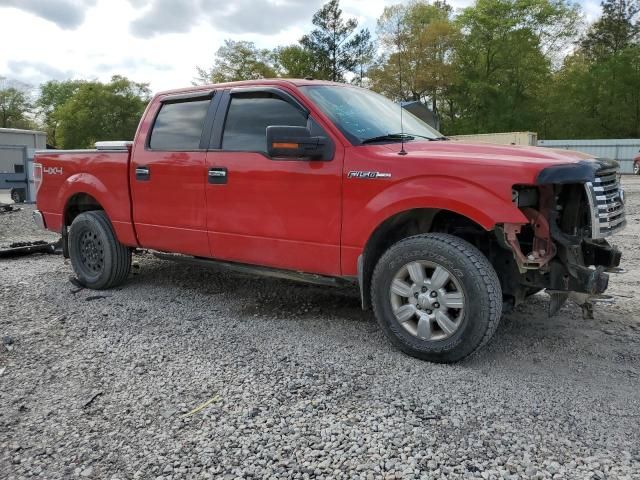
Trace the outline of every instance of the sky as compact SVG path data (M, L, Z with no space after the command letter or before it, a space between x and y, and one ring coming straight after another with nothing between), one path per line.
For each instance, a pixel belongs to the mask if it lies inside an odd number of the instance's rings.
M48 80L95 79L106 81L116 73L139 82L148 82L153 92L190 85L195 75L195 66L211 66L216 51L226 38L253 41L258 47L267 48L294 43L311 28L311 17L324 0L0 0L0 30L3 36L0 51L0 76L35 86ZM404 0L340 0L344 15L357 18L361 27L367 27L374 32L376 21L386 6L399 3ZM582 0L581 4L589 21L599 16L599 0ZM456 10L471 5L474 0L448 0Z

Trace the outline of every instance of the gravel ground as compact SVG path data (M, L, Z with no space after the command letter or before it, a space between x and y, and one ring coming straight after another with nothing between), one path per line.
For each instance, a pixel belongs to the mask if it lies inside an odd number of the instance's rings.
M546 295L538 295L503 320L492 342L476 355L457 365L436 365L419 361L394 350L382 335L370 313L360 311L357 293L260 278L256 279L161 261L147 254L135 256L139 267L124 287L106 292L79 290L70 283L71 266L60 257L43 255L0 261L0 472L0 478L196 479L201 478L509 478L640 479L640 304L635 298L640 282L640 178L626 178L629 227L614 240L623 249L626 274L613 277L610 292L619 296L617 304L596 306L596 320L583 320L578 307L567 304L556 318L546 318ZM31 225L30 206L20 212L0 215L0 244L46 238ZM188 416L190 411L208 401L207 406Z

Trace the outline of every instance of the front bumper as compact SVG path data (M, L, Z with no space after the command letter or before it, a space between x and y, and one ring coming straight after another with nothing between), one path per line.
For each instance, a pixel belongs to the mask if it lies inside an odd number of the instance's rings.
M44 217L40 211L38 210L34 210L32 214L33 219L37 226L41 229L46 230L46 226L45 222Z
M608 287L609 277L607 272L614 271L619 266L621 258L621 251L604 241L583 240L580 245L572 245L568 248L575 247L579 252L565 252L565 262L555 261L550 264L549 275L549 285L545 288L558 291L573 291L590 295L598 295L604 293Z

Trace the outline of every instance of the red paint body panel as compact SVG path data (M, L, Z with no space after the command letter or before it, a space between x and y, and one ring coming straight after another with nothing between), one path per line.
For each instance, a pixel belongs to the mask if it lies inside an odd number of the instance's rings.
M518 184L534 184L537 174L548 165L573 163L591 157L576 152L541 148L471 144L454 141L412 141L405 144L407 156L398 155L398 143L352 146L339 131L299 90L298 86L324 83L315 81L257 80L179 90L157 95L147 109L139 126L131 153L84 151L73 153L39 152L35 160L46 168L36 201L49 229L59 231L62 225L65 206L74 193L86 193L94 197L105 209L121 242L129 245L322 274L352 276L357 274L357 260L374 230L392 215L418 208L446 209L467 217L488 230L501 223L527 223L526 219L510 198L512 186ZM336 153L332 161L272 160L261 154L248 152L203 151L189 152L154 152L146 148L146 139L164 95L226 88L235 86L274 86L285 90L303 103L335 143ZM208 184L209 167L226 167L228 184ZM373 179L347 178L350 171L370 171L388 173L391 177ZM147 182L135 180L136 166L148 166L152 178ZM62 167L62 174L46 174L47 167Z
M207 152L158 152L146 148L146 140L156 114L160 106L159 97L151 102L139 127L133 147L129 175L129 182L131 189L133 217L139 243L146 248L200 256L210 256L210 250L207 237L205 188L206 174L205 161ZM150 181L140 181L135 178L136 167L148 167L150 174Z
M210 151L207 155L207 167L227 167L228 184L207 184L208 226L212 255L217 258L240 262L334 275L340 275L340 230L342 163L342 149L338 149L333 161L307 161L273 160L259 153Z
M74 195L83 193L92 196L104 209L111 220L120 241L129 246L138 246L131 217L131 202L127 179L129 164L129 152L111 152L79 151L71 153L51 151L37 153L35 161L52 170L61 169L61 174L43 173L43 180L37 194L37 208L43 212L48 229L59 232L62 227L62 218L67 204Z

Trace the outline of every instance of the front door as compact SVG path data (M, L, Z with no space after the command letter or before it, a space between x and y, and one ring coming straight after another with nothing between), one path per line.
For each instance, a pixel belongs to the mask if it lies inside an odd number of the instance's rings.
M336 148L332 158L321 160L273 159L268 156L266 145L266 128L271 125L305 126L326 136L319 126L289 94L271 87L263 89L235 89L226 92L220 104L212 137L213 147L207 154L208 181L206 186L207 208L207 224L213 257L239 262L337 276L340 272L340 246L342 149Z
M146 117L154 120L142 125L132 156L130 171L130 181L133 200L133 217L139 243L146 248L208 257L210 253L206 228L206 213L205 184L207 176L206 167L206 147L201 144L206 119L213 116L211 94L199 95L190 97L182 95L158 100L157 105L151 105L151 111Z

